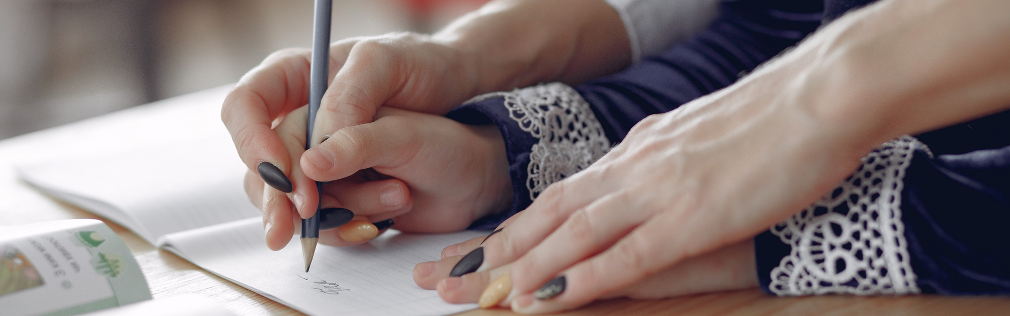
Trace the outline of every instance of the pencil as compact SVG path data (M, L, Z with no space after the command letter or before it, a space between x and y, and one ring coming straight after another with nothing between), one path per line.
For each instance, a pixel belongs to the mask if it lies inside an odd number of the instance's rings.
M328 84L328 72L329 50L332 4L332 0L315 0L313 30L313 38L310 69L310 87L309 110L307 124L305 149L307 150L311 147L314 122ZM301 236L301 241L304 261L305 271L308 272L312 261L318 240L320 213L317 202L317 209L314 215L308 219L302 219ZM316 182L317 197L323 184Z

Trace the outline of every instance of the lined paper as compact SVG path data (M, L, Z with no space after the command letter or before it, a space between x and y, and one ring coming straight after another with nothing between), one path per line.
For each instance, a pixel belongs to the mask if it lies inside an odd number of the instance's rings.
M360 246L336 248L321 245L317 248L310 273L305 273L298 238L294 238L283 250L275 252L265 248L261 219L251 219L168 235L158 244L163 248L176 253L199 266L220 276L267 297L308 314L357 315L442 315L474 309L476 304L446 304L435 291L422 289L413 282L412 271L415 264L439 259L441 251L446 246L476 237L486 235L487 231L466 231L452 234L424 235L401 234L395 231L389 231L369 243Z

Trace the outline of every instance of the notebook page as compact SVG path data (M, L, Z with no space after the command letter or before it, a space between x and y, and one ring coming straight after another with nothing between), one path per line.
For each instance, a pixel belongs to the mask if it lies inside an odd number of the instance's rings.
M308 314L355 315L442 315L474 309L476 304L449 304L441 300L436 291L420 289L413 281L412 270L416 263L439 259L441 250L446 246L489 233L485 231L466 231L452 234L424 235L400 234L395 231L389 231L370 243L361 246L340 248L323 246L317 248L310 273L304 271L299 241L297 237L281 251L273 252L265 246L261 219L252 219L167 235L161 242L160 246L177 254L205 269L262 295Z
M37 159L18 163L17 168L20 177L49 194L121 224L152 243L165 234L258 216L260 212L248 201L243 190L242 181L246 168L240 160L228 133L220 120L220 109L227 90L219 88L135 108L110 115L108 120L80 123L88 126L77 128L82 132L64 131L73 136L69 143L67 151L41 161Z
M165 234L247 218L260 216L258 209L250 203L243 190L242 180L246 169L234 153L232 145L211 139L197 139L192 142L157 148L142 148L129 152L111 153L106 156L87 157L18 167L22 178L50 194L122 224L152 243ZM136 223L123 223L123 217L135 219ZM95 201L82 203L82 199Z

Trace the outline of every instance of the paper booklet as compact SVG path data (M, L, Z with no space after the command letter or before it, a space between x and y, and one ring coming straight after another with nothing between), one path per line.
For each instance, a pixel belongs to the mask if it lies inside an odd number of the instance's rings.
M297 236L283 251L273 252L266 248L260 212L245 195L241 181L247 169L240 161L228 134L219 119L220 107L227 90L219 88L124 111L115 121L85 123L102 126L111 133L127 132L116 125L129 120L130 135L142 135L142 141L130 139L120 149L62 157L58 160L26 163L17 166L18 176L52 197L63 200L118 223L155 245L173 252L211 272L288 306L309 314L374 315L433 315L454 313L475 308L475 304L453 305L440 300L436 291L420 289L413 281L412 268L419 262L437 260L443 247L488 233L472 231L438 235L408 235L391 230L366 245L340 248L321 246L317 248L310 273L305 274Z
M144 276L125 243L107 226L101 221L89 219L76 219L43 222L20 226L12 226L0 228L0 314L12 316L25 315L70 315L99 310L151 299L151 294Z

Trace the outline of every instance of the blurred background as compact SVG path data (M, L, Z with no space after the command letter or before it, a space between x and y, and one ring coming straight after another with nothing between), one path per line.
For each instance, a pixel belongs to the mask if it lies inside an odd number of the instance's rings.
M234 82L271 52L286 47L311 47L313 0L0 0L0 139L6 138L174 96ZM332 41L352 36L375 35L396 31L433 32L459 16L479 7L488 0L333 0Z

